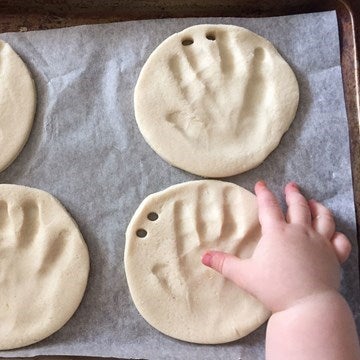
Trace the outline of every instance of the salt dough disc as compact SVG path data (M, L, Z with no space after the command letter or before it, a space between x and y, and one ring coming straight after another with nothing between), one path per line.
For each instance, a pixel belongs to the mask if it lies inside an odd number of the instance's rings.
M51 195L43 191L23 186L2 184L0 188L0 350L17 348L37 342L47 337L62 327L71 317L81 302L87 283L89 268L89 257L87 247L75 222L60 203Z
M12 163L18 155L26 143L32 127L36 105L36 93L35 86L29 71L26 66L20 58L8 44L0 40L0 142L0 172Z
M275 149L294 118L298 106L299 94L298 83L292 70L269 41L244 28L228 25L196 25L188 28L171 36L159 45L150 56L144 65L135 88L134 100L136 121L140 130L146 141L158 155L171 164L182 169L201 176L210 177L220 177L229 176L246 171L257 166Z
M127 229L124 261L127 280L131 295L137 309L148 323L166 335L189 342L209 344L223 343L239 339L259 327L268 318L269 313L259 301L214 271L201 264L201 256L207 249L216 249L228 252L243 258L250 257L260 237L261 231L257 215L257 206L255 196L246 190L234 184L212 180L204 180L183 183L170 187L163 191L148 196L137 209Z

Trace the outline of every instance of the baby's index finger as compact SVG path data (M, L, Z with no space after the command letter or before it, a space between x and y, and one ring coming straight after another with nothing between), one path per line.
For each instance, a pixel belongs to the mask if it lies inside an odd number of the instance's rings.
M255 191L257 198L258 205L259 211L259 220L262 228L270 227L276 223L285 222L284 215L276 198L272 192L268 189L266 183L263 181L258 181L255 186Z

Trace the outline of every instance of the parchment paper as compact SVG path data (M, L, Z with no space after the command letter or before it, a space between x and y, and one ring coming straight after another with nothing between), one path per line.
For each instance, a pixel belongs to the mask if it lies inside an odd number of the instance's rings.
M152 151L139 132L134 118L133 103L133 90L140 70L149 55L158 44L171 34L193 24L204 23L223 23L244 26L270 40L294 69L300 85L300 103L296 118L277 149L259 167L244 174L225 179L251 190L258 179L265 179L279 197L285 183L290 180L297 181L308 196L317 199L332 209L337 219L338 228L349 236L353 243L353 252L344 269L342 290L359 319L359 283L357 273L357 256L353 194L352 189L347 122L344 105L339 53L337 21L334 11L297 16L254 19L226 18L196 19L174 19L128 22L24 33L2 34L0 38L10 43L32 70L37 86L38 102L36 119L29 141L16 161L0 175L0 182L28 185L48 191L60 200L77 221L89 247L91 259L91 272L86 294L80 307L71 320L59 331L48 339L24 349L0 353L0 356L29 356L43 354L107 356L158 359L263 359L265 326L237 342L219 346L203 346L177 341L161 334L146 323L137 312L130 297L123 268L124 232L130 219L140 202L149 194L180 182L191 180L197 177L170 166Z

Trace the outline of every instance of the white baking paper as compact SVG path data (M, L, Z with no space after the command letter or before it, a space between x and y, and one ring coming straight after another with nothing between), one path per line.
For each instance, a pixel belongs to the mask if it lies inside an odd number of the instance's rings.
M278 196L282 195L283 186L290 180L297 180L308 197L317 199L330 208L336 216L338 228L349 236L353 244L351 259L344 266L342 291L359 320L359 287L354 204L352 186L347 122L344 104L339 52L338 29L335 11L312 14L272 18L244 19L238 18L172 19L126 22L22 33L1 34L0 38L10 43L30 68L37 86L38 102L36 118L28 143L15 162L0 175L0 182L26 185L48 191L60 200L76 220L89 247L91 259L91 271L87 290L82 303L72 319L59 331L47 339L26 348L7 352L0 352L0 356L31 356L43 354L104 356L111 357L160 359L205 359L251 360L264 358L265 326L237 342L215 346L204 346L182 342L163 335L146 323L135 309L129 294L123 266L124 234L128 223L138 205L148 195L180 182L198 178L169 165L153 152L143 139L135 122L133 106L133 90L140 71L150 53L168 36L191 25L202 23L219 23L243 26L269 39L295 71L300 87L300 102L296 118L277 149L257 168L246 173L226 179L251 190L258 179L265 179Z

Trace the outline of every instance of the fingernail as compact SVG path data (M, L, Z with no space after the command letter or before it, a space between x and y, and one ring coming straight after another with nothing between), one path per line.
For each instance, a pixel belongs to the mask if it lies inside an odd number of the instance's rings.
M212 254L210 252L206 252L202 257L202 263L207 266L210 267L211 267Z
M288 184L293 187L298 190L299 190L299 187L297 183L293 181Z
M258 181L257 184L259 186L266 187L267 186L265 180L262 180L262 179Z

